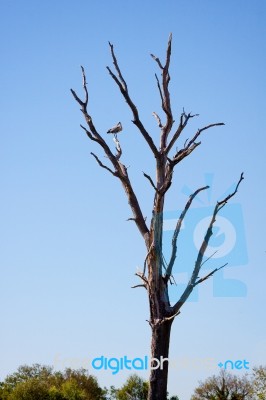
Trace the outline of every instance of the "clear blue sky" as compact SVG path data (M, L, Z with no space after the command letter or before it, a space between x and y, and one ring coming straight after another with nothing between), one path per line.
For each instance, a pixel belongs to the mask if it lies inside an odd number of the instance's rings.
M176 170L175 181L168 198L167 211L179 210L186 200L185 185L193 190L204 184L207 176L212 176L212 190L193 205L197 210L212 205L245 171L245 179L232 203L241 208L244 222L240 234L246 237L238 258L224 272L224 277L243 281L248 293L243 297L214 297L212 278L200 287L198 301L186 304L173 326L170 356L178 365L170 370L169 383L170 393L179 395L181 400L188 400L198 380L219 372L218 361L245 359L253 366L266 362L265 282L266 278L265 211L265 136L266 4L264 0L195 0L77 1L2 0L0 4L1 23L0 32L1 75L0 163L1 195L0 261L1 267L0 294L1 323L0 340L0 380L22 364L41 363L53 365L57 368L89 366L90 360L101 355L108 357L142 357L149 353L148 305L144 290L129 288L138 282L134 276L137 267L142 267L145 251L141 237L133 224L125 220L131 215L121 185L97 165L90 155L90 151L102 154L85 136L79 127L83 117L68 91L72 87L81 93L80 64L86 68L90 95L90 111L99 130L103 133L120 119L125 127L121 141L124 150L123 161L127 164L145 214L149 217L152 203L152 190L141 171L154 175L152 158L131 122L131 115L105 68L111 64L108 41L113 42L133 98L141 111L141 117L154 139L158 138L158 127L150 114L161 110L154 76L156 65L149 56L151 52L163 58L169 33L173 33L171 84L173 110L177 120L182 109L200 114L184 135L180 144L198 128L212 122L226 122L225 127L206 132L202 137L202 145ZM119 385L127 378L126 372L112 376L110 371L93 371L102 386ZM210 368L198 367L208 358L212 359ZM175 277L184 279L182 268ZM241 257L247 251L247 261Z

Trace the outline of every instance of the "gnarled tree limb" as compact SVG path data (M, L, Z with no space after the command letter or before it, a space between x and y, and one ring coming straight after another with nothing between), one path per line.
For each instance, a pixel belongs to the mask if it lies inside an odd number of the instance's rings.
M101 146L105 153L107 157L113 165L115 171L113 171L108 167L103 164L95 154L92 154L100 166L107 170L120 179L125 191L128 198L128 201L133 213L133 217L136 224L139 230L145 241L146 246L149 247L149 230L147 226L140 207L138 200L134 191L128 175L126 167L119 161L121 154L121 148L117 139L116 143L116 147L117 153L115 156L106 142L96 129L93 122L92 118L89 114L87 110L88 102L88 95L86 77L85 72L83 67L81 67L82 71L83 87L85 94L85 101L83 101L77 96L76 92L72 88L71 91L72 95L81 107L82 112L89 128L89 130L82 126L82 128L86 133L91 140L97 142Z
M199 272L203 264L202 262L204 255L209 243L209 241L213 233L212 229L214 224L216 220L216 217L219 211L225 206L229 199L230 199L237 193L239 186L244 177L242 172L239 180L234 191L225 198L217 203L214 209L212 217L199 251L191 277L183 293L180 298L173 307L173 312L177 312L180 309L191 293L196 284L196 280L198 279ZM209 277L216 271L214 270Z
M199 280L195 282L194 287L200 283L201 283L206 280L210 277L216 272L228 265L228 263L225 263L225 264L218 268L216 268L208 274L202 278L199 278Z
M148 144L154 155L156 159L158 155L158 151L151 137L146 130L143 125L139 117L139 114L136 106L133 102L129 94L127 86L117 62L117 60L114 52L113 45L109 42L112 57L114 66L118 76L117 77L107 65L107 69L109 73L118 86L123 96L130 108L132 112L134 118L132 122L135 124Z
M162 128L163 126L160 118L156 112L153 112L152 114L155 118L157 121L159 127Z
M92 151L91 154L96 160L100 167L101 167L107 170L114 176L118 177L118 175L116 171L113 171L108 167L101 162L97 155L95 155Z
M162 71L162 89L156 74L157 84L162 102L162 108L166 115L166 122L162 128L161 131L160 148L163 152L166 148L167 142L167 138L172 128L174 122L171 107L169 87L170 78L169 69L171 54L172 34L170 34L167 47L165 65L163 66L158 57L151 54L151 56L157 63L159 67Z
M149 175L144 172L143 173L144 177L149 181L151 185L154 189L157 193L157 189L152 179Z
M173 173L175 166L195 150L202 142L196 142L196 140L200 135L204 131L211 128L217 126L221 126L225 123L215 123L204 127L198 130L194 135L191 140L189 140L187 144L185 143L184 147L176 152L172 159L167 156L167 162L165 170L165 178L162 185L159 189L161 194L165 194L168 190L171 185L172 181ZM196 115L191 116L189 113L184 123L182 122L182 118L181 116L180 129L176 131L179 132L175 135L179 136L181 132L184 128L181 127L188 122L188 120ZM166 150L166 154L169 150L168 149L171 143L173 144L175 143L171 141L169 145Z
M183 112L180 117L180 120L179 125L177 129L172 138L167 146L166 150L166 154L168 154L179 137L183 130L186 126L189 120L190 119L195 117L199 115L199 114L192 115L191 113L187 114L183 111Z
M133 115L133 122L148 145L156 161L156 181L144 173L155 191L150 230L146 224L146 220L143 216L141 208L128 175L127 167L121 162L122 150L119 140L114 135L115 151L113 152L102 135L97 130L87 109L89 100L85 71L82 66L82 84L84 92L84 101L71 89L72 94L79 105L86 121L87 127L81 126L88 138L98 144L103 150L106 157L111 163L111 168L103 163L96 155L92 153L98 164L120 180L125 191L133 215L127 220L134 221L144 239L147 251L142 272L137 273L142 282L134 287L143 287L147 288L150 311L150 319L149 323L152 329L151 353L153 358L168 357L171 324L195 286L212 276L215 272L224 267L217 268L202 278L197 277L203 265L207 260L202 261L212 233L212 229L217 213L236 193L243 178L242 173L235 191L217 203L196 260L190 280L180 298L172 308L169 298L168 287L171 283L172 271L177 253L177 239L185 216L195 196L202 190L207 189L206 186L199 189L190 196L177 222L172 241L172 251L169 266L165 265L163 253L163 217L165 196L172 183L174 170L178 163L194 151L201 144L197 140L202 132L213 127L223 125L223 123L210 124L198 130L191 139L187 140L182 148L169 155L190 120L198 115L186 114L183 109L178 126L173 129L174 123L172 111L169 87L170 79L169 69L171 57L172 35L170 35L167 46L165 65L163 65L158 57L151 55L157 64L161 73L161 80L155 74L161 101L161 107L166 118L163 122L157 113L153 113L160 129L160 135L158 147L140 119L138 110L129 93L128 87L117 61L113 45L109 43L114 69L107 67L108 72L118 87L129 108ZM163 399L167 397L167 367L162 370L153 369L151 373L148 399L158 398Z
M200 192L209 188L209 186L205 186L198 189L192 194L190 196L186 204L184 209L181 214L176 224L176 225L172 240L172 249L170 261L167 268L165 275L165 281L167 282L172 274L173 267L176 259L177 251L177 240L182 224L187 212L191 205L194 199Z

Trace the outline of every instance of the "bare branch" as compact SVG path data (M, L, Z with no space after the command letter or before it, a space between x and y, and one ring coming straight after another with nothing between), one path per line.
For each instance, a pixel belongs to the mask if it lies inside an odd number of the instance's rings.
M108 66L107 69L109 73L118 86L124 98L131 110L134 118L132 122L135 124L148 144L154 155L156 159L159 154L157 149L151 137L146 130L140 120L138 111L136 106L133 102L129 94L126 82L122 74L120 69L114 52L113 45L109 42L112 57L114 66L117 74L117 77Z
M145 276L146 270L146 266L147 260L152 251L154 247L154 244L153 241L148 250L148 252L145 258L144 263L143 271L142 276Z
M163 108L166 114L167 118L166 124L165 125L162 130L161 141L161 149L166 149L167 145L167 138L172 128L173 124L173 117L171 107L171 105L169 87L170 77L169 70L171 54L171 50L172 34L170 34L168 44L166 56L166 61L162 76L162 81L164 96L164 103Z
M205 186L198 189L192 194L190 196L186 204L184 209L181 214L177 222L173 236L172 241L172 249L171 258L166 271L165 277L165 281L168 282L169 279L172 274L172 270L176 259L177 249L177 239L181 229L183 221L186 215L186 214L190 207L194 199L200 192L209 188L209 186Z
M239 180L233 193L230 194L222 200L217 203L214 209L212 217L204 238L198 253L197 259L196 260L194 269L192 273L191 278L188 284L180 298L177 303L173 307L175 311L179 310L187 299L191 293L195 285L198 278L199 272L203 264L202 262L204 255L209 243L209 241L213 233L212 229L214 224L216 220L216 217L221 208L223 208L229 199L230 199L236 194L238 189L241 182L244 178L242 172Z
M208 279L227 264L215 269L208 273L202 273L203 265L214 256L215 252L209 257L205 256L213 230L217 214L236 193L243 178L242 174L232 193L217 202L207 228L195 261L189 281L179 299L175 304L171 306L168 289L170 284L175 283L172 273L177 257L178 245L177 241L181 234L182 224L191 205L198 193L208 188L208 186L201 187L189 196L176 224L172 239L172 245L169 265L165 261L163 250L163 215L165 204L165 195L172 183L175 166L196 149L200 144L200 136L202 132L216 126L225 125L221 123L211 124L199 129L188 138L183 145L176 145L177 141L190 120L198 115L187 114L184 109L175 127L172 110L169 87L170 83L170 75L169 70L171 58L172 36L170 34L166 50L165 63L161 62L159 58L152 54L150 55L156 63L161 75L159 78L155 75L160 97L163 113L152 113L160 129L160 142L158 146L141 121L139 112L129 93L128 87L117 60L113 45L109 41L112 67L106 67L112 79L120 91L132 115L132 122L147 143L156 160L156 170L154 175L143 174L155 191L151 220L149 220L150 230L148 227L129 177L127 167L121 162L122 156L122 147L116 135L122 128L121 122L113 128L109 129L107 133L114 133L113 138L115 145L108 145L109 141L108 135L101 135L94 124L94 120L88 112L89 96L85 71L81 66L82 78L83 97L79 97L75 91L71 89L71 93L79 105L86 121L86 127L81 126L90 140L96 142L103 149L105 158L99 158L96 154L91 153L100 167L105 169L120 180L125 191L131 210L131 216L127 221L134 221L144 239L146 247L146 255L142 270L134 274L142 280L131 288L144 287L147 291L150 309L150 319L149 323L152 329L152 355L155 359L162 353L167 359L170 337L170 329L172 321L180 313L180 309L196 286ZM167 369L163 372L151 370L149 396L153 397L155 392L161 398L166 398L166 385ZM107 158L106 165L102 162Z
M187 140L185 143L185 147L177 152L174 156L172 160L172 166L170 162L170 170L178 163L186 157L197 147L202 143L200 142L196 142L196 140L200 135L202 132L206 130L216 126L221 126L225 124L223 123L215 123L204 127L198 130L190 141L187 144ZM187 116L187 118L191 118L191 116ZM169 146L172 143L170 142ZM182 131L183 127L182 130L180 127L181 131Z
M146 323L147 321L150 326L152 330L153 326L153 325L150 320L146 320Z
M91 116L89 115L87 110L88 98L87 84L85 72L83 67L81 67L82 69L82 77L83 87L85 94L85 101L82 101L77 95L73 89L70 89L72 94L75 99L81 106L81 110L88 125L90 130L86 129L82 124L81 127L86 133L88 137L92 140L97 142L103 149L106 155L109 159L113 165L116 170L119 171L119 165L118 161L115 156L110 149L106 142L96 129L93 123Z
M109 42L108 41L110 48L112 57L114 66L115 66L115 70L116 70L120 81L122 84L125 91L127 91L127 86L126 82L123 77L117 61L117 59L114 52L114 45Z
M168 43L166 57L166 62L165 67L164 67L166 71L168 71L170 63L171 51L172 35L172 34L171 32L169 36Z
M203 127L205 128L198 129L197 133L194 136L189 142L186 147L187 148L188 148L194 143L195 143L196 140L201 133L206 130L216 126L223 126L226 124L222 123L216 123Z
M177 164L194 151L195 148L199 146L202 142L196 142L198 143L193 143L188 149L187 147L178 151L177 152L173 159L167 158L168 163L167 163L165 171L165 178L162 187L159 188L161 195L163 195L167 192L170 187L172 183L172 180L174 168L176 164Z
M166 55L166 59L165 66L163 67L158 57L151 54L152 58L156 61L159 67L162 71L162 90L157 76L156 76L157 84L160 92L160 96L162 101L162 108L166 115L166 124L162 127L160 145L161 150L165 151L166 147L167 136L170 132L173 125L173 119L171 107L169 87L170 77L169 70L171 54L172 34L170 34L167 47Z
M83 87L85 94L85 101L84 103L87 108L88 102L88 95L87 84L85 72L83 66L81 66L83 81Z
M158 191L151 177L144 172L143 173L144 177L149 180L149 181L151 185L157 193Z
M191 154L191 152L195 150L195 148L199 146L202 143L200 142L195 142L191 144L190 147L186 146L186 147L178 151L175 156L174 156L172 160L173 164L174 165L175 165L181 161L190 154Z
M156 82L157 80L157 85L159 92L161 100L161 105L163 109L163 107L164 100L161 87L158 76L156 75L158 74L155 74Z
M168 154L179 137L183 130L186 126L189 120L190 119L200 115L198 114L196 114L192 115L191 113L187 114L186 114L184 110L180 117L180 122L178 127L171 140L168 145L166 150L166 154Z
M81 107L84 107L85 105L85 103L77 96L76 92L72 89L70 89L71 92L76 101L80 104Z
M144 273L138 272L134 274L140 278L140 279L144 281L145 284L148 284L148 281L145 276Z
M96 141L97 143L97 140L88 129L81 124L80 123L80 127L85 131L87 135L92 141Z
M158 57L152 54L150 54L152 58L156 61L160 69L163 70L164 68L161 63Z
M152 113L152 114L155 118L157 121L159 127L162 128L163 126L161 122L161 120L157 113L155 112Z
M113 139L114 141L116 146L117 154L115 156L117 160L119 160L122 154L122 150L120 145L119 140L118 140L116 135L115 134Z
M146 285L142 284L138 284L138 285L131 286L131 288L133 288L144 287L147 291L147 289Z
M75 99L80 105L82 107L82 111L87 107L88 101L88 95L87 84L85 72L83 66L81 66L82 74L82 84L85 94L85 101L83 101L77 96L76 92L72 89L70 89L72 94Z
M162 263L165 271L167 271L168 265L165 258L164 254L162 252ZM169 278L169 281L171 285L173 284L177 285L175 279L173 275L172 274Z
M148 249L149 243L149 230L147 226L145 221L135 193L131 184L126 168L119 160L122 153L121 146L116 138L116 146L117 154L115 155L113 154L108 145L104 139L98 132L94 125L92 118L88 113L87 108L88 99L88 95L86 83L86 77L84 69L82 67L83 88L85 92L85 101L83 101L78 97L73 89L70 90L72 94L81 107L82 112L89 128L89 130L83 127L82 128L90 139L97 142L103 149L107 157L113 165L115 172L101 162L97 156L93 152L92 154L98 163L101 167L107 170L115 176L119 178L123 186L127 196L129 204L132 210L134 219L137 226L139 230L145 241L146 245Z
M203 263L202 261L201 267L211 259L218 251L217 249L212 255L211 253L211 257L210 255Z
M239 186L241 182L244 178L244 173L242 172L239 180L237 184L234 192L230 194L224 199L220 201L218 201L218 204L221 205L226 204L230 198L231 198L237 193Z
M113 175L117 177L118 177L118 176L117 172L112 171L110 168L103 164L97 156L92 152L91 153L91 154L96 160L99 165L100 166L105 169L107 170Z
M172 315L173 316L163 318L160 322L160 324L164 323L173 319L178 315L181 313L179 309L177 312Z
M204 277L199 279L199 280L195 282L194 287L200 283L201 283L206 280L210 277L216 272L228 265L228 263L226 263L220 267L215 269Z

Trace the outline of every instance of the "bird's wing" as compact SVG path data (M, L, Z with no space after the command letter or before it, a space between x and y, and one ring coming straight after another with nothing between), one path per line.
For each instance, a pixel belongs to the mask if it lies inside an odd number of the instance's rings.
M118 123L118 124L108 130L107 133L116 133L122 130L122 128L121 124Z

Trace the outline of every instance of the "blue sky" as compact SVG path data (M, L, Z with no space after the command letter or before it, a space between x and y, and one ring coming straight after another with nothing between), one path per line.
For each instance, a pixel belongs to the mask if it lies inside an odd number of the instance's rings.
M248 291L245 297L213 297L213 280L209 280L200 287L198 301L187 303L173 325L170 358L176 360L178 367L170 369L169 392L188 400L198 380L219 372L217 361L247 359L251 366L266 362L265 288L265 139L266 6L264 0L225 0L221 2L208 0L127 1L74 1L2 0L0 5L1 21L0 31L1 73L0 167L1 195L0 263L1 267L0 296L2 327L0 333L0 378L13 371L21 364L39 362L59 367L89 365L90 360L101 355L108 357L142 357L149 353L148 301L143 290L129 288L138 282L134 276L137 267L141 268L146 253L137 229L126 219L131 215L121 185L97 166L89 151L102 152L85 137L79 126L83 118L69 91L71 87L81 94L80 64L86 68L90 99L90 111L99 130L104 133L120 119L124 127L121 143L124 151L123 156L146 216L150 215L153 193L141 171L154 175L153 159L131 122L131 114L104 67L111 64L108 41L113 43L132 96L140 111L142 120L156 142L159 135L158 128L150 113L161 110L154 74L159 70L148 54L153 53L163 58L169 33L173 33L171 76L172 107L177 121L183 108L201 116L193 121L181 140L186 140L196 129L214 122L225 122L225 126L202 134L202 144L175 172L175 183L169 193L166 210L172 212L181 209L187 198L185 186L193 190L212 178L212 189L194 204L195 212L211 205L237 180L241 172L245 172L245 179L232 203L241 209L243 216L240 235L244 236L238 262L224 270L223 277L242 281ZM120 385L128 375L122 372L114 376L108 371L95 371L89 368L103 386ZM201 367L207 359L211 359L210 368ZM246 262L241 257L242 252L247 253Z

